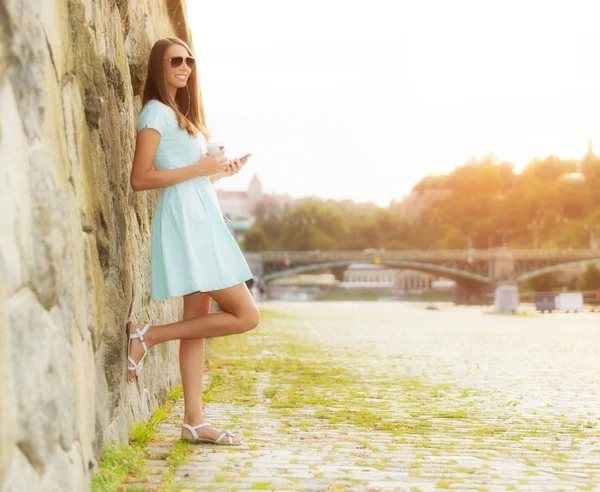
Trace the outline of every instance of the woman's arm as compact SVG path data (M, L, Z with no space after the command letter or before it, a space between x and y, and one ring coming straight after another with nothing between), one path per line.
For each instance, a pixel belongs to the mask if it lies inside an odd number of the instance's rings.
M133 190L138 191L161 188L167 187L200 176L207 176L219 174L214 167L206 166L201 167L197 163L181 168L169 170L155 170L152 165L161 137L160 133L153 129L142 129L137 134L135 154L133 162L130 182ZM223 169L222 163L217 169ZM220 161L216 157L215 162Z

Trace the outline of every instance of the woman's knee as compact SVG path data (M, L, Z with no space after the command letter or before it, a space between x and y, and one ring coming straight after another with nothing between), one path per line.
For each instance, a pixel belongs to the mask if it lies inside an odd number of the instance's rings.
M257 307L255 306L245 311L242 317L242 331L247 332L252 330L257 327L260 321L260 313Z
M260 320L260 313L246 285L243 283L226 289L210 292L211 296L219 306L222 311L232 314L236 319L235 333L242 333L255 329Z

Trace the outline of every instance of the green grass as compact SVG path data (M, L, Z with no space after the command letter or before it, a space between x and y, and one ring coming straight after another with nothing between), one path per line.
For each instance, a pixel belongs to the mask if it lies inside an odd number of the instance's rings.
M99 468L92 480L91 488L92 492L106 492L116 490L126 481L130 483L136 481L143 482L147 480L147 469L145 463L147 455L145 448L152 441L156 439L156 431L159 424L169 416L173 401L177 400L182 395L182 387L178 386L168 394L166 403L154 412L149 422L136 423L131 429L129 437L129 443L112 443L105 446L100 459ZM175 468L184 461L190 449L185 442L176 442L172 451L152 458L165 459L169 470L165 476L164 487L160 489L166 491L174 490L172 486Z
M382 297L388 297L394 294L393 290L384 288L378 289L351 289L333 288L316 295L314 301L334 301L341 300L345 301L350 300L376 300Z
M121 443L113 443L106 446L105 447L101 456L99 469L93 478L91 486L92 492L105 492L116 490L123 482L126 477L134 477L139 478L141 482L146 479L147 472L144 459L145 451L140 446Z
M183 389L182 385L178 385L169 393L166 399L166 401L178 401L179 399L183 397Z
M254 482L251 487L251 489L256 490L271 490L273 487L270 482L266 482L262 481L264 482Z
M277 395L278 389L276 386L270 386L272 387L266 388L263 392L263 396L265 396L267 398L272 398Z
M149 422L141 422L134 425L130 433L130 443L143 447L147 445L150 440L154 439L157 425L167 417L168 409L164 406L160 406L153 414Z
M522 442L521 447L531 452L522 462L535 471L535 464L546 458L551 459L559 464L567 459L564 446L547 446L548 440L559 434L573 436L569 443L574 449L580 437L599 434L594 426L538 417L518 417L505 427L494 411L480 408L478 403L489 396L488 392L446 383L440 384L410 373L411 357L398 355L378 372L356 368L344 361L369 353L369 347L358 347L350 353L347 349L326 347L322 349L306 329L304 319L261 309L261 323L257 329L240 336L209 339L207 358L210 380L204 394L204 401L232 403L246 409L258 403L268 406L280 420L283 432L292 427L296 431L305 427L309 429L317 418L327 425L349 424L371 431L383 431L395 436L394 444L380 444L388 449L395 449L400 445L408 445L418 452L417 459L430 455L443 457L456 452L461 441L470 437L470 449L483 460L494 458L489 452L491 446L500 453L506 453L515 442ZM457 482L443 475L432 477L426 472L427 466L414 463L409 476L435 478L439 488L455 487ZM187 449L182 449L167 456L170 471L185 460ZM146 443L152 436L151 430L141 427L135 431L135 442ZM252 489L263 490L273 488L269 482L254 482ZM501 411L518 411L511 402L499 405ZM477 473L478 469L459 467L456 471L467 474ZM374 450L368 439L354 444ZM259 449L258 443L249 442L248 447L252 452ZM245 430L250 431L255 426L244 419ZM449 437L449 441L436 439L440 434ZM166 479L165 485L172 486L172 480ZM375 466L363 460L362 466ZM401 405L402 412L395 410L395 405ZM350 453L359 459L365 455ZM265 389L257 390L258 381ZM238 452L233 448L222 452ZM448 465L458 465L454 459ZM387 466L379 463L380 470ZM307 410L311 411L307 421ZM240 418L237 413L231 417Z
M371 289L352 289L332 288L316 295L314 301L329 301L368 300L376 300L383 297L392 297L411 302L448 302L453 300L453 291L425 291L421 294L413 293L407 293L399 295L395 290L387 288Z
M388 432L396 436L406 436L412 446L452 453L453 445L440 443L433 437L441 433L459 440L467 436L473 439L472 449L485 451L487 439L518 442L525 439L542 441L555 435L557 422L545 422L538 418L524 418L509 427L494 423L496 415L477 408L476 401L481 395L481 391L452 384L436 384L402 370L402 365L410 367L408 358L401 355L394 357L394 376L383 380L379 374L353 371L351 365L341 364L337 361L359 357L361 353L324 350L316 344L307 331L298 329L298 323L305 324L303 319L262 309L259 328L241 336L212 339L210 345L211 383L207 392L208 400L252 405L259 399L277 413L284 427L300 427L296 421L297 410L313 409L313 417L324 421L331 425L350 424L371 430ZM560 432L580 437L589 427L563 423ZM261 395L252 396L256 378L271 382ZM390 398L403 405L406 416L390 411ZM412 442L411 436L420 436L419 441ZM271 352L264 356L263 350ZM564 458L559 455L557 461Z
M191 448L188 442L181 440L176 440L174 444L173 448L166 458L168 469L167 473L162 478L162 484L161 491L172 490L175 477L175 470L181 465L186 462L188 457L191 452ZM178 490L178 487L174 488Z

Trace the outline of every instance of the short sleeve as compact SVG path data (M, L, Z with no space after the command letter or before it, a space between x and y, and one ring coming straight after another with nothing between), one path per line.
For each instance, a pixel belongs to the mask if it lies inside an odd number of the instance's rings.
M151 100L143 107L138 118L137 130L139 131L144 128L152 128L158 131L163 136L167 127L168 119L167 120L169 108L164 106L161 104Z

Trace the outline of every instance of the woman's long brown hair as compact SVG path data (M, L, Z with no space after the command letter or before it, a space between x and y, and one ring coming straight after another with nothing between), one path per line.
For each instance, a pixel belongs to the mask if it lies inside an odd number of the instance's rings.
M190 56L194 56L190 48L183 40L173 37L167 37L156 41L152 48L149 58L147 74L142 94L142 107L151 99L156 99L174 110L178 119L180 129L184 129L192 136L196 136L201 133L209 140L210 136L204 123L204 116L199 89L198 72L197 66L191 72L187 82L187 88L178 88L174 104L167 88L163 67L165 51L174 44L178 44L186 48ZM183 115L187 112L187 116Z

